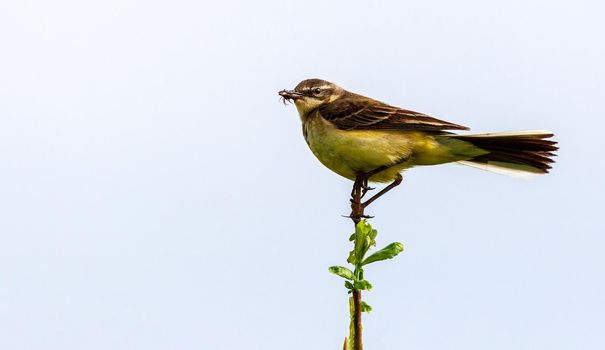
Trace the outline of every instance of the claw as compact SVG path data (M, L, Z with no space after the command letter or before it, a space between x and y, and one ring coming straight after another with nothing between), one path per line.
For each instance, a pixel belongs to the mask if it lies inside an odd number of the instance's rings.
M361 198L362 198L366 195L368 191L374 190L375 188L367 186L368 185L363 185L365 186L362 186Z

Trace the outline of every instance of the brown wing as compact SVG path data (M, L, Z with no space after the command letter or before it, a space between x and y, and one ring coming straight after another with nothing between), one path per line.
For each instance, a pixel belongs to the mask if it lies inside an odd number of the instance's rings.
M388 105L378 101L358 96L360 97L343 98L319 107L318 112L325 119L331 122L338 128L344 130L396 130L411 131L442 132L445 130L469 130L466 127L437 119L421 113L411 111Z

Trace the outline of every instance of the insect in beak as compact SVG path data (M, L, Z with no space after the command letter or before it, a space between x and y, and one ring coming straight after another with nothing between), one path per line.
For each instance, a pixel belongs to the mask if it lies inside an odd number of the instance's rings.
M280 90L278 94L280 95L284 104L287 102L291 102L298 99L302 98L304 95L301 93L294 90Z

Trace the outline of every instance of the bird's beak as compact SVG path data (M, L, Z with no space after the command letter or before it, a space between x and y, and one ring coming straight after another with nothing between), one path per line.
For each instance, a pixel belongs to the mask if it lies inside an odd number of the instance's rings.
M278 94L285 100L289 101L294 100L296 100L302 98L304 95L301 93L294 90L280 90Z

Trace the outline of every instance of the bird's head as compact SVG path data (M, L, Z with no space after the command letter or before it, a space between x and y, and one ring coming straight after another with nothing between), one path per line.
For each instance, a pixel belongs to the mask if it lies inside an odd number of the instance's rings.
M283 90L278 93L287 102L293 101L297 108L302 119L304 119L310 112L323 105L331 102L345 95L346 91L337 85L330 82L318 79L309 79L301 82L292 90Z

